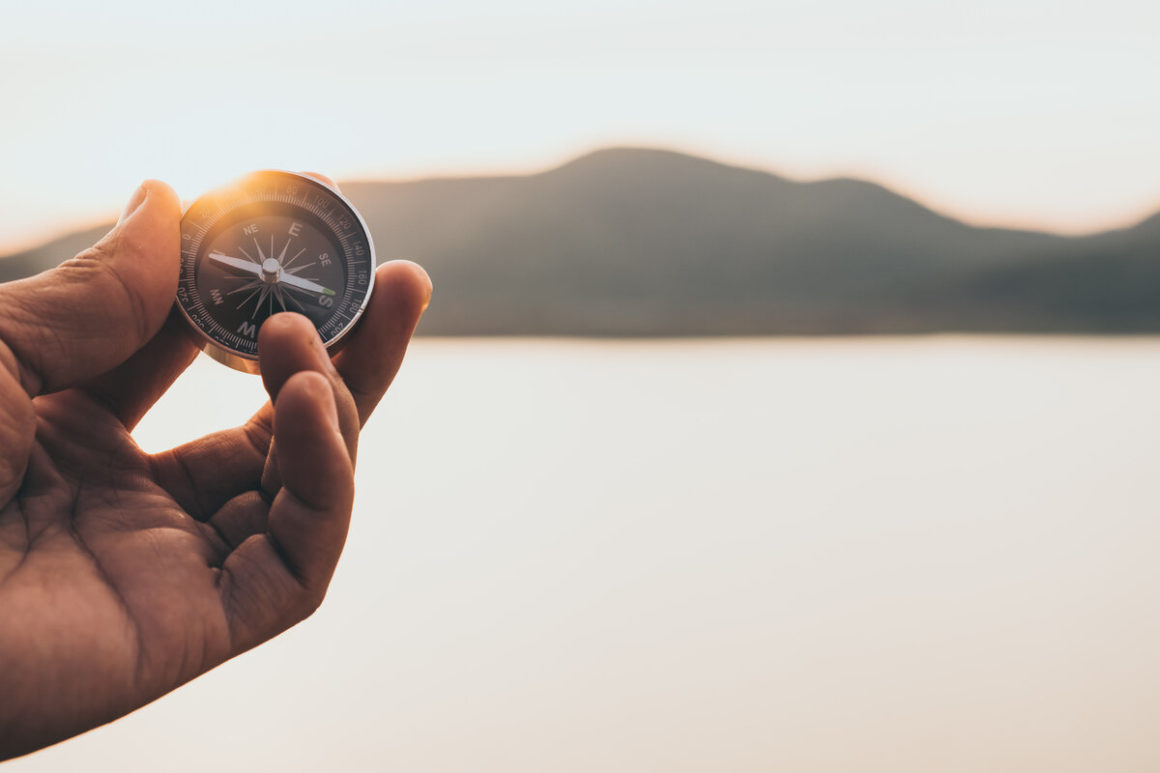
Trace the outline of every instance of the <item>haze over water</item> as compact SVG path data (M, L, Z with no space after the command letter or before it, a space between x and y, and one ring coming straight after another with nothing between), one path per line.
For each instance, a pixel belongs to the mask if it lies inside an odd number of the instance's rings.
M1160 764L1160 582L1157 465L1160 454L1160 339L933 338L636 342L420 340L362 441L357 506L348 547L327 601L314 619L118 723L6 766L10 773L65 770L743 771L1154 771ZM136 433L144 447L155 450L243 419L261 400L259 382L202 359Z

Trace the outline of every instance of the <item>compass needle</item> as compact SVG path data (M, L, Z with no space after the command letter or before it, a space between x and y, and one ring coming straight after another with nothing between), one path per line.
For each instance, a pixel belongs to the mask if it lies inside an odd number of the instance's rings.
M336 295L335 291L322 285L315 279L309 279L290 274L283 274L280 281L291 287L327 296L332 296Z
M329 349L357 324L373 292L375 261L373 244L363 219L340 193L310 177L286 172L254 172L232 186L214 191L193 202L181 220L181 272L178 285L178 306L211 355L230 366L257 373L257 332L268 316L291 309L308 317Z
M222 253L218 251L212 251L208 256L210 260L226 266L251 273L257 273L261 270L259 266L248 261L242 260Z

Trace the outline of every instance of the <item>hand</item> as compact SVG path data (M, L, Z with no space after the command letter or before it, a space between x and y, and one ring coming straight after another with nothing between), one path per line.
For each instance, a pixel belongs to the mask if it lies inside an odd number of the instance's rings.
M353 500L353 469L359 431L399 368L411 334L430 297L430 281L420 267L403 261L380 266L370 306L341 354L331 361L308 319L288 312L269 318L259 334L260 371L271 400L248 423L151 457L136 446L129 431L195 357L197 349L172 309L178 275L180 206L174 192L162 183L148 182L136 193L116 227L93 248L40 276L0 285L0 759L27 753L124 715L306 618L321 602L343 546Z

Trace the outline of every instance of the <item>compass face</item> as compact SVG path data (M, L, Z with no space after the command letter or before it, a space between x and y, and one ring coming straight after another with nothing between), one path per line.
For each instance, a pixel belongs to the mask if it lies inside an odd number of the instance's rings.
M326 347L332 347L354 326L370 298L375 262L371 238L360 216L342 196L324 184L304 175L266 170L249 175L236 184L200 197L187 211L181 222L182 265L178 288L179 307L205 341L208 354L237 369L257 372L257 331L269 316L286 310L300 313L312 320Z

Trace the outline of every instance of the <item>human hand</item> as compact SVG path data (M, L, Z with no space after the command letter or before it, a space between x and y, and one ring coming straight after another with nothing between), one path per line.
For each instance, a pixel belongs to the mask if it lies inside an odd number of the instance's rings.
M344 544L353 498L353 472L358 433L397 371L432 287L422 268L402 260L379 267L371 303L343 351L331 360L308 319L288 312L271 317L259 331L260 368L270 399L246 424L156 455L145 454L129 432L196 356L197 348L173 308L178 275L180 204L171 188L150 181L137 191L116 227L93 248L37 277L0 285L0 760L27 753L122 716L304 619L320 604Z

